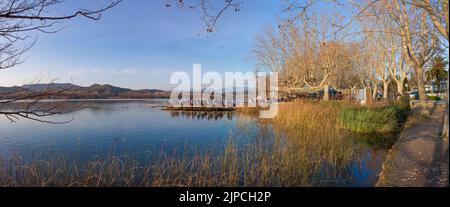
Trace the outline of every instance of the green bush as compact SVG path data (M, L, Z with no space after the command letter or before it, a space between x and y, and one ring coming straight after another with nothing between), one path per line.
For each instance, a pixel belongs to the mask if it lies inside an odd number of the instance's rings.
M443 100L438 96L429 96L427 97L429 101L430 100L438 101Z
M380 132L381 133L398 131L402 123L405 122L410 110L409 103L408 99L402 97L400 100L394 103L389 104L382 107L372 108L357 106L343 108L339 114L338 121L344 129L346 129L357 132L364 133Z

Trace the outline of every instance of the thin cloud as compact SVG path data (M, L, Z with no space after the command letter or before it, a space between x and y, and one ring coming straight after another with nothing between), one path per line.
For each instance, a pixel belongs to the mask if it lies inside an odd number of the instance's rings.
M96 68L92 69L80 69L70 70L66 71L66 74L72 77L78 77L86 75L136 75L138 72L136 70L132 69L111 69L99 68Z

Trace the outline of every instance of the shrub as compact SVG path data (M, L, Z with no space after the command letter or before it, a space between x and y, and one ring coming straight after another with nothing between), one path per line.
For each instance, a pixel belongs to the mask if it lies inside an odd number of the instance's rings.
M406 119L410 110L409 102L406 98L402 98L398 101L381 107L371 108L359 106L347 107L342 109L338 117L338 123L340 123L342 128L357 132L365 133L380 132L382 133L398 131L401 125Z
M438 101L443 100L438 96L429 96L427 97L429 101L430 100Z

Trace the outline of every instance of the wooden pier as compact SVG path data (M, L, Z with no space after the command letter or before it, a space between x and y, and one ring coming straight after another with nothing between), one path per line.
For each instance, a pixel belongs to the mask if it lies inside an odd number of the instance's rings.
M225 107L219 106L221 107L211 106L203 106L205 107L197 106L166 106L162 107L163 110L178 111L235 111L236 109L236 107Z

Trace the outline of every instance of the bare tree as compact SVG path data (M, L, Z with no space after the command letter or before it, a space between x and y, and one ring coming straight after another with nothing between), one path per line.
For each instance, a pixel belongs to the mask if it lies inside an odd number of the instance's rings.
M425 11L416 9L415 7L408 7L406 3L402 1L395 1L395 5L394 10L390 12L391 16L395 19L398 24L399 33L402 40L403 53L406 54L417 76L417 84L419 95L421 100L427 100L424 78L424 65L433 57L438 45L438 39L435 32L430 30L430 22L426 15Z
M405 81L410 73L411 67L405 63L405 58L406 58L401 46L402 42L398 35L395 35L392 31L393 27L392 26L393 22L388 19L383 19L386 21L381 22L382 26L386 32L380 33L382 35L382 39L381 43L386 50L385 60L387 63L387 68L392 80L394 80L397 86L397 94L404 94L404 87Z
M392 1L386 1L390 4L394 4L398 3L408 5L411 7L422 10L430 19L436 31L438 31L448 42L449 38L449 4L448 0L394 0ZM288 4L284 11L286 12L305 13L312 7L317 4L325 2L331 2L338 6L343 6L348 4L345 3L350 3L357 6L360 10L356 12L355 18L360 17L365 11L377 6L379 3L385 4L386 0L365 0L361 1L351 0L333 0L329 1L325 0L287 0ZM349 22L343 25L348 25L355 19L350 19ZM383 7L378 7L379 9L383 9ZM294 18L298 15L296 14Z
M375 33L367 32L366 31L361 47L363 47L362 56L363 54L366 64L367 65L361 66L367 70L368 79L370 83L369 85L372 90L372 98L376 98L378 93L378 86L381 81L384 80L383 59L383 53L379 50L381 50L378 40L378 38Z
M283 49L281 43L279 39L276 35L274 29L268 26L265 31L262 35L256 37L256 45L253 51L253 56L257 59L258 63L257 64L258 68L262 68L263 70L275 72L282 72L284 66Z
M442 36L444 38L448 41L449 39L449 1L447 0L402 0L402 3L409 4L415 7L423 9L423 10L427 15L430 19L435 28Z
M336 17L331 15L316 15L311 18L305 18L301 21L297 23L287 21L280 24L275 33L273 29L266 31L265 35L258 37L255 49L253 53L258 61L260 66L266 69L279 72L280 82L284 88L297 88L302 87L313 88L320 88L326 84L330 84L342 86L345 84L347 78L351 79L355 77L342 75L345 72L351 73L351 68L353 64L349 57L352 56L351 47L355 46L345 42L340 38L343 37L334 31L338 30L335 25Z
M448 0L427 0L423 1L415 0L376 0L354 1L346 1L352 3L358 11L353 17L348 18L346 22L341 23L342 28L347 27L360 18L367 17L372 17L380 14L385 15L389 15L395 24L395 30L385 31L381 30L376 32L391 32L399 36L402 41L402 49L407 61L412 67L417 77L417 85L421 100L427 100L425 92L423 72L423 66L430 60L439 44L438 33L448 41ZM306 1L292 0L286 10L290 12L308 13L309 8L320 2L325 2L320 0L316 1ZM333 0L334 4L340 6L344 5L343 1ZM298 14L293 17L296 18Z
M216 25L218 21L224 14L227 10L231 10L236 12L240 11L240 6L241 8L242 3L235 0L224 0L220 1L214 0L165 0L165 7L171 7L175 5L179 8L189 8L195 10L201 11L201 19L205 24L207 32L214 32Z
M21 57L34 43L35 41L24 47L19 47L20 43L25 41L31 37L31 32L54 33L61 30L58 24L77 17L82 17L94 20L99 20L103 12L110 9L118 4L122 0L116 0L99 9L77 9L70 13L62 14L53 11L56 5L64 4L64 0L2 0L0 3L0 70L10 68L22 62ZM61 94L69 89L54 89L50 83L48 89L43 91L30 93L28 89L18 87L11 91L0 94L4 99L0 101L0 115L6 116L10 121L14 121L19 118L23 118L50 123L56 123L45 119L44 117L69 111L68 105L53 103L39 104L42 99L50 98L55 94ZM18 108L11 106L15 102Z
M410 67L405 67L404 61L404 57L401 45L402 45L402 40L396 33L396 27L395 23L389 14L381 12L378 8L370 7L364 13L364 18L360 18L359 20L366 28L362 33L371 40L367 44L373 49L367 53L369 59L375 59L375 70L377 77L383 84L383 98L388 99L389 87L390 83L393 79L397 85L397 91L399 94L403 94L403 84L409 72L406 70Z

